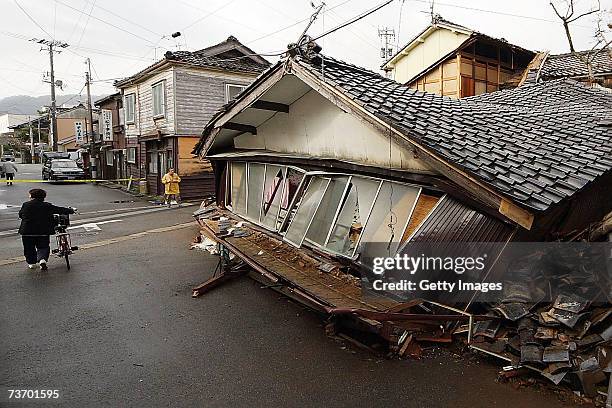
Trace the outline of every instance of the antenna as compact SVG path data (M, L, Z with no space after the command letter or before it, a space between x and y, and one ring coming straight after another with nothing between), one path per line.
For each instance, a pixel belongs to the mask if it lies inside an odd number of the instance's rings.
M436 0L431 0L430 3L430 11L431 23L434 23L436 19L434 11L434 1Z

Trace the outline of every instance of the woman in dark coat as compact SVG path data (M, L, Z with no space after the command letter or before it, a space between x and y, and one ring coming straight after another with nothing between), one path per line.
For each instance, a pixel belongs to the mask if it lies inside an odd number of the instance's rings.
M72 214L76 211L71 207L60 207L44 201L46 196L45 190L39 189L33 189L29 191L29 201L24 203L19 212L19 217L21 221L19 232L22 236L22 240L26 261L30 269L36 269L40 264L41 270L46 270L50 251L50 236L55 234L55 230L54 214Z

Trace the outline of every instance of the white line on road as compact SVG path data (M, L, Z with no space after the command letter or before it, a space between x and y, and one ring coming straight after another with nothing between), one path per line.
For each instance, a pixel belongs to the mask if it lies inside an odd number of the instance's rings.
M100 231L102 229L98 226L100 225L109 223L122 222L122 220L116 219L112 220L102 221L101 222L84 224L68 227L67 230L70 230L80 228L84 228L86 232L96 231Z
M144 214L162 211L171 211L173 210L164 206L160 206L158 207L150 208L141 210L122 213L121 216L123 217L127 216ZM86 219L82 219L76 220L77 224L74 226L88 223L97 222L112 219L117 215L113 214L109 215ZM14 235L18 232L17 228L12 230L9 230L0 232L0 237ZM181 206L183 207L193 206L197 204L194 203L185 203Z

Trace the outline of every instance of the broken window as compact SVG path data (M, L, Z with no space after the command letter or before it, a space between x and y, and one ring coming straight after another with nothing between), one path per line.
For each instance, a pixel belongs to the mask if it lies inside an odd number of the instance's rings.
M393 256L397 252L399 244L408 223L421 188L419 188L391 182L383 181L371 212L360 238L360 243L357 251L361 256L361 260L379 256Z
M231 162L231 186L232 212L243 215L246 213L246 189L247 185L246 180L247 173L246 172L246 164L242 162Z
M382 181L358 177L351 177L342 205L326 245L328 250L347 256L352 256L358 241L369 215L381 182Z
M285 178L286 168L284 167L273 165L266 165L264 181L264 188L263 195L262 210L260 218L260 222L264 225L274 230L278 229L277 221L282 197L283 199L283 187Z
M259 222L263 193L265 169L265 165L257 163L248 163L248 187L247 200L246 217L254 221Z
M291 218L285 237L286 240L296 246L301 246L307 231L324 194L330 182L330 178L325 178L313 176L310 180L299 203L292 207L297 210Z
M349 176L331 177L329 185L320 203L308 230L306 236L307 240L320 246L324 246L327 240L328 233L330 230L336 214L345 192L349 180Z
M299 196L304 190L302 188L300 192L300 186L304 177L304 172L290 167L287 167L286 175L283 186L282 195L280 202L280 208L278 220L279 231L284 232L283 226L285 229L290 221L294 213L289 213L289 208L294 200L298 203L300 198ZM294 211L298 207L294 205L293 207ZM290 219L284 222L287 217Z

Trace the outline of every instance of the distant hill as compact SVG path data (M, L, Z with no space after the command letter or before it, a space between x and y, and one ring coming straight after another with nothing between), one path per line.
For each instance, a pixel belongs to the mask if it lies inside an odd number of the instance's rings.
M41 107L50 105L51 101L50 95L34 97L23 95L18 95L0 99L0 113L4 113L8 112L12 113L29 114L36 114ZM77 105L81 100L85 105L86 99L85 95L80 96L77 94L68 94L66 95L57 95L56 100L57 106L61 106L65 103L69 106ZM93 102L105 96L106 95L92 95L92 102Z

